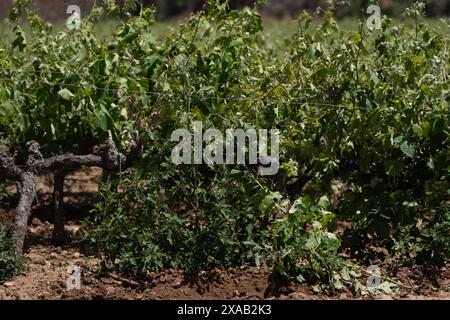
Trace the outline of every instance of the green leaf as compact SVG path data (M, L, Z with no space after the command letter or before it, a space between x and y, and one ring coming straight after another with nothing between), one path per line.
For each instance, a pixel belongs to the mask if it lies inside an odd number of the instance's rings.
M305 277L304 279L303 275L300 274L296 276L296 280L300 283L303 283L305 281Z
M400 146L400 150L407 156L411 158L413 158L415 154L415 151L413 147L406 141L404 141Z
M275 200L280 200L282 197L280 193L278 192L271 192L271 193L265 196L261 202L259 206L259 209L262 213L267 214L274 208L276 204Z
M434 162L433 158L430 157L427 163L427 166L432 170L436 169L435 168Z
M327 196L325 195L320 198L318 204L317 202L318 207L325 209L329 207L330 203L330 202Z
M58 94L61 98L65 100L70 101L73 96L74 98L74 94L70 91L67 89L65 88L61 90L58 93Z

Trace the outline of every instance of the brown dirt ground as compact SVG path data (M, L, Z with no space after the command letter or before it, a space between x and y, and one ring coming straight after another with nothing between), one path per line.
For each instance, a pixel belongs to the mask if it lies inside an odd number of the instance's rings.
M207 299L293 299L297 300L338 299L405 299L409 300L422 299L441 299L450 300L450 264L440 270L435 270L432 274L418 268L397 270L395 276L402 283L415 288L413 291L404 290L395 295L380 294L376 295L354 295L348 291L337 292L332 295L317 294L310 286L295 284L286 284L275 290L271 269L245 266L240 268L193 272L174 270L168 270L158 273L150 273L144 278L127 278L117 273L100 274L100 260L84 252L77 241L83 227L79 222L76 210L85 211L84 207L74 204L70 205L73 212L69 215L66 231L74 241L67 246L56 247L51 244L51 235L53 227L50 222L48 203L51 190L51 177L42 177L39 188L41 199L39 205L35 208L29 225L28 248L26 252L27 272L7 282L0 285L0 300L33 299L188 299L196 300ZM92 192L98 190L94 180L98 179L99 172L93 173L77 173L69 177L66 187L67 194ZM68 290L66 283L69 276L67 269L71 264L82 267L82 284L80 290ZM0 223L5 223L13 218L13 210L0 209ZM70 196L65 201L73 202L74 197Z

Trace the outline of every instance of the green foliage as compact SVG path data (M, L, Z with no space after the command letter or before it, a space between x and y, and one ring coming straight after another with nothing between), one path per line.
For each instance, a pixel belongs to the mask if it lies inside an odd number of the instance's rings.
M410 225L402 228L400 233L396 236L392 250L393 256L399 258L401 264L408 265L412 265L417 262L428 266L444 266L450 260L450 208L448 203L447 203L436 209L431 210L426 214L414 225Z
M362 24L361 32L348 34L341 30L339 37L329 37L327 31L337 27L331 18L322 25L327 27L322 33L309 33L301 20L298 37L293 41L290 59L291 80L279 90L281 103L288 101L302 101L297 104L287 103L280 109L281 119L279 126L284 127L285 153L303 166L302 173L325 183L332 178L340 179L349 187L340 201L338 211L353 221L352 243L356 252L366 243L376 239L382 242L389 238L400 226L413 225L421 216L420 208L426 206L431 209L439 207L448 197L449 175L449 83L446 75L449 69L448 39L430 31L426 25L420 23L420 10L414 7L407 12L415 22L412 31L405 25L393 28L389 19L384 19L382 31L367 34Z
M24 268L23 261L15 257L15 251L12 240L11 236L11 232L4 226L0 224L0 283L6 281L20 273Z
M105 190L102 194L103 198L96 207L88 236L91 243L114 266L125 272L134 272L167 268L180 268L184 269L211 268L219 266L233 266L249 263L259 263L257 245L262 246L271 238L267 227L271 218L260 213L254 213L251 199L242 198L242 194L247 194L243 180L247 180L248 187L252 188L248 177L236 178L238 173L225 170L212 170L208 172L196 172L203 177L201 182L195 190L192 183L190 170L177 169L168 161L158 168L166 173L158 176L151 174L134 174L120 179L123 192L113 193Z
M418 261L423 264L428 264L440 266L444 266L450 259L450 205L447 203L435 213L433 219L425 225L426 230L423 235L424 240L418 257Z
M129 138L134 131L132 117L139 115L131 113L131 108L141 109L146 102L146 97L140 94L152 90L151 73L151 66L158 55L149 27L153 24L153 10L145 9L137 19L119 26L114 39L109 44L97 42L94 32L94 27L91 21L83 21L83 29L53 33L53 27L43 21L31 11L27 11L27 16L30 23L30 31L25 34L19 25L15 27L16 38L10 45L6 44L0 46L0 103L1 135L9 141L21 143L31 140L37 140L42 146L45 153L56 154L63 152L86 152L105 138L108 130L112 131L116 141L124 143L120 147L127 149ZM10 123L6 128L3 123Z
M144 155L131 173L121 173L103 192L94 212L88 239L112 265L125 272L135 272L173 267L182 268L209 268L217 266L234 266L248 263L273 265L282 276L315 282L324 281L336 289L356 277L339 255L344 243L367 264L377 259L366 250L369 243L385 247L390 255L398 254L404 262L444 264L448 261L448 198L450 194L449 137L449 36L433 30L422 21L422 8L416 4L405 13L403 24L395 26L389 18L383 18L382 29L370 33L362 22L358 31L343 31L328 10L319 25L312 24L320 17L303 14L298 18L298 31L287 39L284 51L271 45L262 34L263 27L259 13L252 9L230 10L226 3L210 0L202 11L194 15L163 40L152 34L154 10L141 10L138 17L127 17L117 28L112 41L100 41L95 37L92 21L85 19L80 30L54 33L50 27L29 11L32 33L30 37L17 26L13 43L0 43L0 138L12 142L40 141L48 153L78 150L99 143L110 129L123 150L129 148L129 138L138 134L144 146ZM191 129L193 121L202 121L205 128L279 129L281 134L280 173L273 177L257 177L255 166L173 165L169 156L174 145L169 140L174 129ZM347 187L333 208L328 203L333 178ZM341 239L331 232L338 220L350 221L352 226ZM110 5L111 14L121 10ZM418 249L407 258L410 247ZM54 139L65 142L55 146Z
M329 206L329 201L326 196L321 197L318 202L313 201L310 197L307 196L297 199L290 208L285 217L274 222L273 227L273 244L275 249L277 264L275 268L282 276L297 275L297 280L301 281L308 280L308 282L323 282L333 284L335 272L343 266L343 260L337 256L340 245L340 239L333 233L327 231L326 228L334 218L333 214L327 210Z

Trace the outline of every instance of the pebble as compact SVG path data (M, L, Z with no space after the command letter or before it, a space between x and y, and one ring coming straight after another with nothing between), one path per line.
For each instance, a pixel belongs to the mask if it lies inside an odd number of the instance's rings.
M288 295L289 300L290 299L295 300L306 300L309 298L306 295L300 292L295 292Z
M42 224L42 223L40 219L35 217L34 219L33 217L31 224L32 222L32 225L36 227L37 226L43 225Z
M43 257L39 255L34 253L30 253L29 255L28 253L28 258L31 262L32 263L40 265L45 265L46 263L46 259Z
M102 278L101 281L106 284L113 284L113 280L108 278Z
M111 286L108 286L106 289L106 294L109 295L113 295L115 292L115 288Z
M347 300L348 298L347 294L346 293L342 293L339 295L339 299L342 300Z
M374 297L374 298L378 300L393 300L393 297L389 295L385 294L381 294Z
M176 280L174 284L171 286L175 289L179 289L182 285L182 280L178 279L179 280Z
M256 291L259 292L264 291L266 289L266 285L262 283L257 283L256 286Z

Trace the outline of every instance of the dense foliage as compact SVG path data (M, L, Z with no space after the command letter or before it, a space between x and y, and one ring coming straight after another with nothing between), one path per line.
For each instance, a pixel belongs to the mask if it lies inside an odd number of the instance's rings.
M23 143L32 139L39 141L47 154L85 150L102 140L110 129L122 150L126 150L132 137L138 136L145 147L143 156L132 171L122 172L104 187L92 216L87 238L111 266L127 273L168 268L204 268L250 264L274 266L279 274L311 282L323 281L337 288L358 275L339 254L346 249L363 263L372 264L393 256L401 263L446 264L450 255L449 75L449 38L433 31L421 21L423 6L417 3L406 11L403 25L394 25L389 18L383 18L381 30L369 32L362 21L359 33L342 30L332 16L331 7L316 30L310 26L313 16L304 13L298 20L298 32L286 41L286 51L277 50L263 35L260 15L252 9L234 11L217 1L209 1L205 7L164 40L158 40L152 33L154 10L143 9L138 17L130 17L119 26L112 42L102 42L95 38L92 22L101 14L99 9L83 23L81 29L56 33L35 15L29 14L33 34L27 35L16 25L17 38L12 44L0 43L0 113L2 142L14 145L19 153ZM192 121L202 121L204 128L280 129L281 135L280 172L274 177L259 177L254 166L187 165L175 166L170 157L174 143L170 142L171 133L178 128L192 129ZM343 220L352 224L340 237L336 230Z

